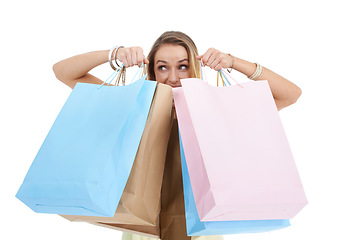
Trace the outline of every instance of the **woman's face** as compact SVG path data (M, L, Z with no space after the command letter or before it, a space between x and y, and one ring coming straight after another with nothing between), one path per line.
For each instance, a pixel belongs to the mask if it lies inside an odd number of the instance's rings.
M155 77L157 82L166 84L172 87L180 87L181 85L180 79L190 78L189 65L189 61L186 49L182 46L178 45L166 44L160 47L157 51L155 57L154 69Z

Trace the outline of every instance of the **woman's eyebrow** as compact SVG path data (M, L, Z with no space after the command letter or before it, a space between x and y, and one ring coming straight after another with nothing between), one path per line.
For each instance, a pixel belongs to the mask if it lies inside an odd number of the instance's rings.
M181 63L185 61L190 61L186 58L184 59L183 59L177 62L180 63Z
M155 63L157 64L159 63L163 63L167 64L168 62L164 60L159 60ZM183 63L181 62L190 61L186 58L183 59L178 61L178 63Z
M163 60L158 60L156 63L156 64L160 62L165 63L167 63L167 61Z

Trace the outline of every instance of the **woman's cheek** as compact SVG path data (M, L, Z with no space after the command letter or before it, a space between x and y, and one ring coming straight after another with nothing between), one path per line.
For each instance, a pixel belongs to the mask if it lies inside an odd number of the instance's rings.
M183 72L180 74L180 79L184 79L192 77L190 75L190 74L189 70L187 70Z
M166 78L164 74L158 73L154 75L156 76L156 81L160 83L165 83Z

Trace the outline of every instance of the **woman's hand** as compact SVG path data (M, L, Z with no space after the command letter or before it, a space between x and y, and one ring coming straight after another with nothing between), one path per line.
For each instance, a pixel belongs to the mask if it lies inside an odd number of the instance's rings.
M296 102L301 94L301 89L293 83L281 76L264 67L263 66L263 71L259 78L253 80L267 80L269 85L278 110L282 109ZM206 51L206 53L197 57L198 60L202 60L203 64L208 66L213 69L217 71L223 68L232 68L248 77L253 75L257 68L257 64L253 63L247 61L221 52L213 48L211 48Z
M147 64L149 63L143 53L143 49L140 47L131 47L127 48L119 48L116 55L118 60L122 62L125 67L131 67L137 65L140 67L142 64L143 63Z
M81 82L95 84L101 84L104 82L102 80L90 74L89 72L91 69L109 61L108 56L111 50L104 50L98 51L90 52L74 56L63 60L53 65L53 70L56 76L59 80L67 85L72 88L74 88L77 82ZM136 65L141 66L143 63L148 64L148 61L144 55L141 47L131 47L127 48L119 48L117 52L117 59L123 63L125 67L130 67Z
M212 48L209 48L203 55L197 56L197 59L202 61L205 66L208 66L213 69L217 71L223 68L229 68L233 67L233 57L228 54L223 53L220 51L216 49Z

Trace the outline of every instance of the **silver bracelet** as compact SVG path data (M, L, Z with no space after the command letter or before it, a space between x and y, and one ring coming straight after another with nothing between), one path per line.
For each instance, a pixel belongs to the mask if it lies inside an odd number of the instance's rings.
M112 63L112 58L113 52L117 47L118 46L114 46L109 52L108 58L109 62L110 65L113 70L117 70L116 69Z
M117 61L117 53L119 48L123 48L123 46L114 46L109 52L108 58L109 62L110 65L112 69L116 71L116 69L117 71L119 67L120 69L120 65ZM117 65L117 67L113 65L113 60L114 60L116 65ZM114 59L112 58L113 56L114 54ZM115 51L115 55L114 53Z
M115 52L114 57L115 64L117 65L117 69L121 67L121 63L118 62L117 55L118 51L120 48L124 48L124 46L120 46L118 47L113 51Z
M250 76L247 77L252 80L256 80L261 77L261 76L263 72L263 68L260 64L256 63L255 62L256 66L256 69L254 73Z

